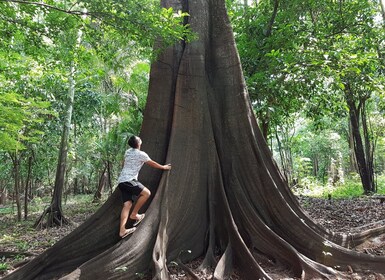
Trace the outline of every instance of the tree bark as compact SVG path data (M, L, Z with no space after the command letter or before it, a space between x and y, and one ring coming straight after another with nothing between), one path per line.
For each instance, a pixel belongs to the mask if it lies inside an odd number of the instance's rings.
M17 209L17 221L21 221L22 214L22 210L20 198L20 157L19 153L16 151L9 154L11 158L13 163L14 183L14 197L16 203Z
M111 168L112 170L111 161L109 160L107 160L107 172L108 184L110 192L111 195L113 191L112 177L112 173Z
M349 148L349 152L350 172L358 172L358 169L356 157L354 150L354 140L353 135L351 122L349 117L348 124L349 128L348 135L349 139L348 140Z
M274 0L273 11L272 15L268 24L266 28L266 37L270 37L272 33L272 29L278 12L279 2L279 0Z
M374 191L373 170L372 165L368 162L368 158L365 152L365 148L362 139L360 131L360 115L363 102L359 101L361 105L356 105L354 99L352 90L349 83L345 83L345 94L346 100L349 110L349 116L352 132L355 156L357 161L358 169L362 184L363 185L364 193L368 194Z
M105 162L104 165L103 171L102 171L100 176L99 179L97 190L94 195L93 203L99 202L101 200L102 196L102 194L104 187L106 184L108 174L106 174L108 171L108 162Z
M31 178L32 160L32 156L29 156L28 161L28 168L26 181L25 185L25 189L24 205L24 220L27 220L28 216L28 206L29 192L31 184Z
M370 141L370 129L368 124L368 120L366 116L366 104L365 100L362 101L361 112L361 119L363 135L365 147L365 157L367 165L368 175L372 185L371 188L370 192L374 192L376 191L374 178L374 147L375 149L374 141Z
M277 143L281 161L282 168L282 172L285 179L288 183L291 183L291 171L290 173L291 168L289 166L289 162L287 154L282 146L281 141L278 134L277 129L276 130L275 135Z
M141 134L144 149L155 161L172 163L173 169L169 172L154 171L144 167L140 175L140 180L151 189L154 196L146 212L146 218L129 238L120 240L118 236L119 218L122 205L119 190L115 191L103 206L87 221L44 253L4 279L52 279L60 276L64 279L136 279L151 269L154 279L169 279L168 264L174 260L182 263L203 256L202 268L214 267L214 279L225 279L236 268L241 279L272 279L259 263L266 259L272 264L285 266L296 277L303 279L334 278L344 276L335 269L345 270L348 265L355 270L367 270L385 273L385 257L375 257L357 253L343 248L385 231L384 228L356 235L339 235L328 231L313 222L302 210L279 171L257 125L248 96L230 24L223 0L212 0L204 1L192 0L188 1L163 1L163 6L188 11L190 15L188 19L191 29L199 35L199 39L187 44L183 42L166 50L151 67L149 92ZM192 254L180 254L188 250Z
M0 205L6 205L7 203L7 199L8 193L7 188L3 187L1 187L0 192ZM0 181L0 186L3 186L2 181Z
M81 193L81 191L79 187L79 176L77 173L75 177L73 180L73 192L75 195ZM76 123L74 123L73 128L73 142L75 147L77 147L77 127ZM74 167L73 167L76 171L78 168L78 153L75 153L73 163Z

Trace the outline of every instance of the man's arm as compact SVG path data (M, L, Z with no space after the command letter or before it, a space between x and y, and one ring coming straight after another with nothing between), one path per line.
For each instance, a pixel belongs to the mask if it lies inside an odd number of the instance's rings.
M171 168L171 164L162 165L152 160L150 160L145 163L147 164L154 168L165 170L170 170Z

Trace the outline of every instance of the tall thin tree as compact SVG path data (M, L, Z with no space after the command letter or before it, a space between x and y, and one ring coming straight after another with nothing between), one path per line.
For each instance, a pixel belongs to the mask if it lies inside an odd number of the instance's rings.
M65 181L65 177L67 166L67 157L69 146L69 141L75 93L76 79L75 81L76 67L75 57L72 58L69 73L69 80L68 94L65 111L64 120L57 166L54 186L54 190L51 203L44 211L35 223L35 227L44 226L52 227L53 225L60 226L65 225L70 222L64 215L62 208L62 198ZM75 53L81 42L82 33L79 29L77 36L76 42L74 45Z

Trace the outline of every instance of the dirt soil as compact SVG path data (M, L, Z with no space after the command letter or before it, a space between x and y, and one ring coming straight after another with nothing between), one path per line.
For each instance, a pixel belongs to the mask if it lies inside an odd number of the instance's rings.
M15 223L13 217L0 214L0 278L21 266L48 248L75 228L94 212L97 207L95 204L94 209L90 208L80 213L76 213L76 211L69 211L70 215L68 216L74 223L73 225L60 228L56 228L40 230L35 230L31 228L31 223ZM385 225L385 204L378 199L364 197L351 199L337 200L332 199L328 200L318 198L298 197L300 203L304 209L316 222L333 231L344 233L349 232L353 233L383 225ZM368 254L385 256L385 235L383 235L354 249L354 250ZM363 280L385 280L385 276L377 273L357 273L348 267L344 273L348 279ZM279 267L262 264L260 265L271 275L273 279L298 279L291 276L290 270ZM171 279L176 280L193 279L187 270L177 265L172 263L169 267L171 275ZM213 279L212 271L201 272L198 268L202 260L199 259L185 265L198 277L195 279ZM230 279L241 279L235 270ZM70 206L70 210L76 208L76 206ZM148 279L152 279L149 275Z

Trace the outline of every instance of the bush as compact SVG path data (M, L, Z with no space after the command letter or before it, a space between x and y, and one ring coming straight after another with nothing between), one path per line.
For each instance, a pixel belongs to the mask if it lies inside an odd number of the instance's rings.
M8 270L9 267L8 264L4 262L0 262L0 271L4 271Z
M378 175L376 179L377 187L377 193L379 194L383 194L384 196L385 192L385 174L381 174L383 175Z
M344 183L341 183L334 186L329 184L325 185L321 184L316 178L312 177L305 177L300 180L300 186L292 191L297 195L301 195L315 197L322 197L327 198L329 194L334 198L348 198L359 197L363 195L363 188L359 176L354 176L349 179L345 179ZM385 175L378 178L378 194L385 194Z
M350 179L346 179L348 180L345 180L344 184L338 185L337 186L332 188L329 193L324 194L324 197L327 197L328 194L331 194L333 198L348 198L359 197L363 195L363 189L361 181L354 180Z

